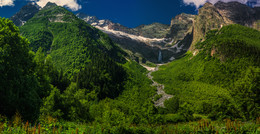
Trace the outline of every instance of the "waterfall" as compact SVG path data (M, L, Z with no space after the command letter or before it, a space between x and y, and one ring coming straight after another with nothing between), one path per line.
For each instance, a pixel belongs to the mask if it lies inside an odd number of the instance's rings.
M159 50L158 61L159 62L163 61L162 60L162 55L161 50Z

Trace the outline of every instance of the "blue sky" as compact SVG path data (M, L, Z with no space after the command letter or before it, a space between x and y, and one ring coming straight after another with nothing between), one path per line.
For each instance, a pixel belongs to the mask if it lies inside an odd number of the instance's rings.
M96 16L101 19L109 19L113 21L129 27L134 27L138 26L142 24L150 24L154 22L157 22L165 24L170 24L171 18L174 17L179 14L185 12L183 13L195 14L197 13L196 8L193 6L186 6L179 0L88 0L87 3L83 4L82 6L82 10L78 12L83 12L87 14Z
M128 27L134 27L138 26L142 24L150 24L156 22L166 24L170 24L171 18L181 13L196 14L196 9L194 6L190 6L184 5L181 0L79 0L77 1L81 8L81 9L77 11L73 11L76 13L83 12L89 15L96 16L100 19L109 19L114 22L119 23ZM13 6L4 6L0 7L0 16L8 18L20 10L21 7L27 4L28 0L17 0L13 2ZM62 0L65 1L67 0Z
M171 18L172 18L181 13L196 14L198 10L197 9L207 2L215 3L219 0L0 0L0 17L4 17L8 18L18 12L20 8L28 3L28 1L34 1L41 6L43 6L49 1L54 2L61 6L65 6L72 11L76 13L81 12L85 13L92 16L96 16L100 19L108 19L114 22L119 23L128 27L136 27L142 24L150 24L156 22L166 24L170 24ZM245 3L249 0L220 0L225 2L235 1ZM257 6L260 6L260 0L253 0L258 2Z

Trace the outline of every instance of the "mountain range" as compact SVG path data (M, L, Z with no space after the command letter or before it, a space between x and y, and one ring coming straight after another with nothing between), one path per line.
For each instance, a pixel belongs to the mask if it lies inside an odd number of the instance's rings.
M89 16L82 13L77 14L78 17L82 19L86 22L108 34L111 38L123 48L131 51L134 56L141 57L149 61L154 62L167 62L177 58L189 50L194 50L194 46L198 41L203 39L206 33L210 30L214 29L218 29L226 25L233 24L239 24L250 27L260 30L260 8L258 7L252 8L238 2L233 2L225 3L220 1L215 4L207 3L200 9L198 15L183 14L177 15L174 19L173 17L169 26L163 24L155 23L148 25L142 25L138 27L134 28L128 28L117 23L114 23L108 20L99 20L94 16ZM159 51L163 52L162 53L163 61L158 61Z
M174 56L178 56L186 52L189 47L188 42L186 47L184 44L183 46L173 45L175 42L175 44L179 41L183 40L192 24L195 15L182 14L172 19L172 25L167 25L158 23L154 23L149 25L141 25L135 28L128 28L120 24L111 22L110 20L102 20L96 19L98 18L94 16L90 16L80 13L76 15L82 19L86 22L108 34L112 40L118 44L124 49L130 51L133 59L137 59L138 62L144 62L148 61L156 63L161 62L166 62L170 59L174 60ZM162 61L158 60L160 50L162 55Z
M195 51L194 46L197 42L203 39L207 31L214 29L218 29L225 25L234 24L239 24L250 27L260 30L260 7L252 8L238 2L233 2L225 3L220 1L215 4L207 3L200 9L198 15L182 14L178 15L171 19L170 25L155 23L148 25L141 25L135 28L129 28L122 25L118 23L114 23L109 20L99 20L96 16L91 16L81 13L75 14L80 18L89 24L104 32L108 34L110 38L122 48L126 50L130 56L130 58L135 60L141 63L151 62L155 63L168 62L180 57L189 50ZM40 10L38 5L30 3L24 7L16 14L10 18L17 26L21 26L35 14ZM161 58L159 61L159 54L161 54Z

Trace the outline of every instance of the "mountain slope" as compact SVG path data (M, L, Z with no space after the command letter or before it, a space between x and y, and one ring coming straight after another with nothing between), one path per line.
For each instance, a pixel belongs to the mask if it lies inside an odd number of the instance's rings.
M136 33L135 35L141 36L149 38L165 38L167 33L168 33L169 29L169 26L164 24L158 23L153 23L149 25L141 25L135 28L132 29L137 32Z
M39 12L40 7L35 3L34 2L30 3L29 3L25 6L21 8L19 12L18 12L9 19L12 20L16 26L21 26L25 24L26 22L27 21L33 17L37 12Z
M155 81L165 84L165 91L178 97L182 103L186 102L191 105L196 113L208 115L211 119L230 118L235 118L254 119L260 115L259 110L260 106L259 101L260 96L259 89L260 57L259 59L260 47L260 32L253 29L238 25L228 25L230 26L225 26L221 29L208 32L205 40L197 45L197 49L200 51L195 57L189 52L184 58L180 59L161 67L158 72L153 73Z
M79 71L78 69L82 68L87 63L91 60L92 56L95 56L96 53L104 53L108 55L112 58L117 61L123 61L123 56L122 58L123 51L116 46L110 39L107 35L95 28L87 24L83 21L79 19L72 13L68 11L64 8L58 6L52 3L49 3L41 10L23 26L20 28L22 35L28 38L31 43L30 46L32 47L33 51L37 51L39 47L42 47L44 52L51 55L56 67L64 69L65 73L69 74L73 74Z
M219 1L214 5L210 3L206 3L203 7L199 9L199 13L196 17L193 26L194 30L193 37L193 41L190 50L194 51L195 47L195 44L200 41L203 40L207 32L214 29L219 29L223 26L231 24L238 24L250 27L257 29L259 29L259 25L260 15L259 17L260 12L259 7L251 8L245 5L238 2L229 2L227 3Z
M223 17L226 23L229 24L234 23L246 26L252 27L253 23L257 20L260 19L258 14L260 13L258 12L257 12L256 8L252 8L246 5L242 4L238 2L233 2L225 3L220 1L215 4L214 5L219 12Z
M118 44L124 49L129 52L132 58L133 59L139 62L146 63L146 61L156 63L167 62L174 59L178 57L187 51L191 43L189 41L193 39L190 36L192 31L191 28L192 21L194 16L192 15L185 15L187 14L179 15L182 17L176 17L173 21L172 25L170 26L163 24L158 23L154 23L149 25L142 25L135 28L128 28L120 24L111 22L110 20L102 20L96 19L98 18L94 16L90 16L80 13L76 15L82 19L86 22L108 34L112 40ZM162 60L159 60L160 54L161 54ZM184 38L185 40L181 42Z
M184 39L187 34L192 32L192 28L195 17L195 15L185 14L184 13L179 15L178 15L174 18L171 20L170 31L167 35L168 38L172 38L173 39L172 43L175 44L179 42ZM173 44L168 44L171 45Z
M215 7L215 6L210 3L206 3L203 7L199 9L199 11L198 16L197 16L193 25L194 29L193 37L193 44L197 43L199 41L203 38L206 33L207 32L213 29L217 29L222 27L225 23L226 24L223 18L216 8ZM191 50L195 49L195 48L194 44L191 48Z

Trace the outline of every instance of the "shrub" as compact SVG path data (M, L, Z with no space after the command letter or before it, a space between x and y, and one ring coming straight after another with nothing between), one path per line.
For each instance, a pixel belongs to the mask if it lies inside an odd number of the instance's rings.
M179 103L179 98L175 96L176 97L170 98L170 99L165 101L164 104L169 114L170 113L176 113L179 109L179 105L180 101Z

